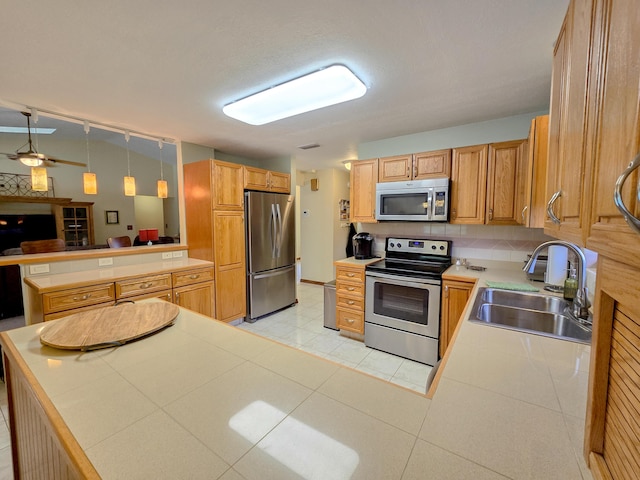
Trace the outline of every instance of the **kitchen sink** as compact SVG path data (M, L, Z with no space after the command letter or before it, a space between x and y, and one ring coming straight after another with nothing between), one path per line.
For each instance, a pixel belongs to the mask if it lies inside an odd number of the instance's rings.
M537 294L525 293L487 288L481 288L474 304L470 318L471 321L497 327L510 329L588 344L591 342L591 327L579 322L569 313L571 307L570 303L560 298Z

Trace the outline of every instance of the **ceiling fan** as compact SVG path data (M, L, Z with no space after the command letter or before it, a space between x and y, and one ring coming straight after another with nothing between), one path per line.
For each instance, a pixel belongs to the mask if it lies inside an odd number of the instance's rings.
M30 121L31 113L27 112L20 112L27 118L28 138L28 143L19 148L22 148L28 145L28 150L24 151L17 151L14 153L0 153L1 154L12 160L18 160L25 165L33 167L39 166L44 163L48 166L58 164L56 163L84 167L87 165L82 163L66 160L56 158L39 153L35 150L32 142L30 126Z

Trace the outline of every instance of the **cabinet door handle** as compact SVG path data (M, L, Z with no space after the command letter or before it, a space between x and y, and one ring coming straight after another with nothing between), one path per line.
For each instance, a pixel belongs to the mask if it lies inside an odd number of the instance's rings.
M561 223L560 219L556 216L553 210L553 206L557 199L561 196L562 192L561 190L557 190L559 191L555 192L549 201L547 205L547 214L553 223L558 225Z
M626 222L636 233L640 234L640 219L634 216L623 203L622 192L623 184L634 169L640 167L640 155L639 153L622 173L616 182L614 192L614 202L617 208L623 216ZM640 201L640 182L636 194L639 201Z
M179 292L175 292L175 300L177 301L179 300L179 296L180 296Z
M526 223L526 219L525 214L528 208L528 207L526 204L522 210L521 214L522 220L522 224L525 225Z
M447 284L444 288L444 294L445 298L448 298L449 296L449 288Z
M457 215L456 209L454 209L456 208L452 209L451 214L452 219L455 219Z
M91 296L91 294L84 294L84 295L77 297L73 297L73 301L83 301L89 299Z
M493 220L493 209L489 209L489 219L490 221Z
M414 165L413 170L413 178L417 177L417 165Z

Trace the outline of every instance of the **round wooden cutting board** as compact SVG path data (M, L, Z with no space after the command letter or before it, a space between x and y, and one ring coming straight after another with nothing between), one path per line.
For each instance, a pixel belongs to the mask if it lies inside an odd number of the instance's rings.
M105 348L122 345L129 341L151 334L171 324L179 313L179 306L164 301L158 302L138 304L128 303L123 305L106 307L79 313L73 314L49 325L45 326L40 335L41 343L55 348L88 351L92 349Z

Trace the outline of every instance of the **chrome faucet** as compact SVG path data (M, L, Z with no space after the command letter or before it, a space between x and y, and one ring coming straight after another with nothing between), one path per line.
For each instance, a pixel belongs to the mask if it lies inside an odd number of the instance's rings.
M578 320L589 322L589 314L588 310L590 306L587 293L587 289L585 285L586 281L586 259L582 250L572 243L560 240L551 240L543 243L536 247L531 255L530 259L524 267L522 271L529 272L534 265L541 251L553 245L563 246L572 251L576 254L578 261L577 276L578 285L577 292L573 300L572 307L572 313Z

